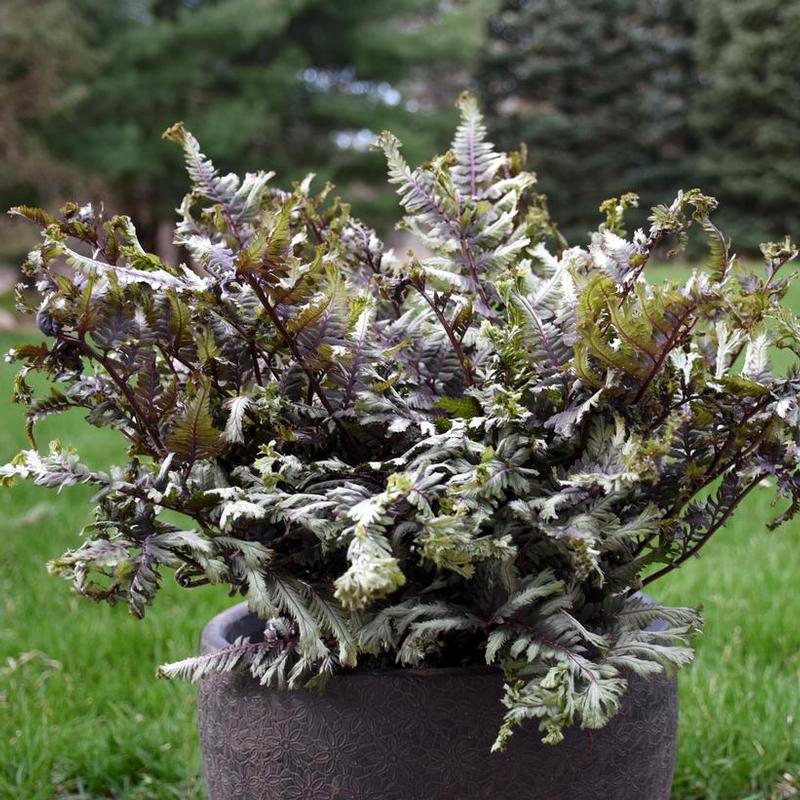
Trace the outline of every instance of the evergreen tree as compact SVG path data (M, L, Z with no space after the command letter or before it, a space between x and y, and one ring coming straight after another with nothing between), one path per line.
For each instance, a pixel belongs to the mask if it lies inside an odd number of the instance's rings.
M800 230L800 124L800 67L795 48L800 35L800 4L775 0L703 0L699 6L697 52L702 71L702 89L697 96L693 117L701 144L699 163L703 184L719 198L727 212L727 225L737 231L737 240L751 248L766 240Z
M4 0L0 5L0 201L3 211L15 202L47 203L75 187L78 178L69 168L52 157L37 134L37 121L53 112L70 99L70 85L91 67L91 57L84 38L83 26L67 0ZM10 227L4 215L0 219L0 255L19 255L32 243L28 234L19 226Z
M686 157L690 144L686 97L692 86L693 64L691 41L693 26L689 0L506 0L501 11L490 20L488 37L476 77L493 126L502 145L513 147L524 141L529 147L530 165L538 173L540 189L549 195L551 208L569 236L578 236L596 225L599 203L608 195L620 195L637 186L645 208L687 183Z
M381 160L368 150L377 135L376 116L404 134L412 154L419 156L444 143L455 113L451 98L456 93L447 80L469 72L469 62L479 46L490 0L473 0L455 5L436 0L380 0L368 3L307 0L128 0L111 5L101 0L76 0L104 62L85 86L84 97L49 122L49 144L61 158L110 179L122 206L134 209L147 245L153 246L153 232L158 222L173 216L171 199L179 190L174 154L156 134L180 118L201 135L208 149L227 170L269 164L284 180L298 178L311 169L363 204L362 213L373 221L394 203L388 192L376 201L372 187L382 182ZM417 78L434 73L448 97L445 111Z

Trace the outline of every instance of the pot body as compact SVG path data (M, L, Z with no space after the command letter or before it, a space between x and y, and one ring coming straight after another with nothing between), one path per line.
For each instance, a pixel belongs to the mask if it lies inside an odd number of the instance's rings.
M411 669L347 673L335 677L322 693L301 690L284 692L263 688L249 674L236 672L204 678L199 686L198 715L209 800L528 800L669 800L674 766L678 707L676 681L664 678L645 680L631 675L621 710L602 731L569 729L563 742L555 746L541 744L535 725L518 729L504 753L489 753L503 716L503 676L496 669ZM247 633L254 620L243 603L214 618L203 633L203 652L214 651Z

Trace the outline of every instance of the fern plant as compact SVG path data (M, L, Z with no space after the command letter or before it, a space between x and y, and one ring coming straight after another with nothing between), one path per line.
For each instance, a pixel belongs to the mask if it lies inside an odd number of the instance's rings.
M498 153L489 142L476 103L466 95L459 101L462 117L450 151L413 170L403 159L399 142L387 132L379 140L404 211L402 225L424 245L425 257L394 255L327 187L313 191L311 177L287 190L274 187L271 174L221 175L180 123L164 134L183 148L191 182L175 233L190 265L168 265L141 249L131 219L69 203L58 216L31 207L11 209L42 227L42 241L22 267L40 298L33 306L21 290L19 307L35 316L45 341L13 348L8 359L21 364L14 399L26 406L31 446L0 471L7 485L20 478L53 488L86 483L97 488L95 515L79 545L49 566L91 599L125 603L140 618L170 569L180 585L226 584L263 620L264 635L210 655L160 667L159 675L196 680L214 671L245 669L269 687L315 686L338 671L377 666L498 664L506 675L506 717L495 746L502 747L516 725L534 719L547 742L558 743L566 726L601 727L617 711L629 676L670 673L691 660L690 641L701 625L697 610L646 603L639 591L694 556L756 487L768 484L783 502L776 526L800 509L798 373L775 374L769 360L776 348L800 354L800 320L779 304L789 285L781 270L798 255L792 242L764 245L765 270L744 268L711 220L716 201L694 189L653 210L649 227L625 239L624 216L634 194L604 202L605 219L586 247L567 246L519 153ZM129 463L96 472L56 441L42 453L33 441L35 426L45 415L82 408L90 425L112 428L127 440ZM668 241L679 251L692 228L709 240L709 262L684 284L648 280L647 261ZM49 379L49 392L40 395L27 380L32 372Z

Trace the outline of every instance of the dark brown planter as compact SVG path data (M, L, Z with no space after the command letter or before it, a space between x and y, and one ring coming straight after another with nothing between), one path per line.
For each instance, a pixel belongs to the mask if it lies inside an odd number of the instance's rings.
M556 746L541 745L534 726L517 730L504 754L489 753L501 720L502 675L492 668L466 669L403 669L337 675L322 694L305 691L282 692L263 688L247 674L231 673L204 679L199 686L198 713L204 764L210 800L531 800L664 800L669 797L674 765L678 708L676 680L632 678L620 713L601 731L568 730L565 741ZM202 652L211 652L256 629L256 622L243 603L215 617L203 631Z

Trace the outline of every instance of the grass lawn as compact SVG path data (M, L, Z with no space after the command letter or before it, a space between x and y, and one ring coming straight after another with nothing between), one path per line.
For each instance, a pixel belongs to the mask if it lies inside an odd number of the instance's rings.
M129 617L125 608L95 606L72 595L67 584L46 574L44 562L78 543L76 533L89 516L89 492L76 488L59 495L23 484L0 495L0 800L44 800L50 798L141 800L203 798L192 686L154 680L155 665L193 652L203 622L231 601L222 591L205 588L186 592L168 583L144 622ZM705 606L706 627L695 664L681 675L681 723L674 797L680 800L789 799L800 789L800 594L797 590L800 520L770 535L763 525L770 512L766 495L752 495L731 524L705 550L704 555L651 589L664 602ZM57 436L77 446L90 465L106 464L122 448L116 439L86 426L78 415L49 421L38 429L40 445ZM20 410L8 404L13 369L0 367L0 463L25 446ZM5 334L0 339L3 351L16 340L34 337ZM800 310L800 291L795 291L793 305Z

